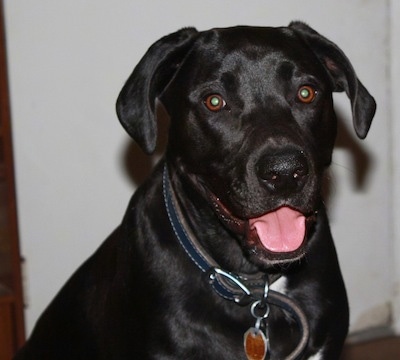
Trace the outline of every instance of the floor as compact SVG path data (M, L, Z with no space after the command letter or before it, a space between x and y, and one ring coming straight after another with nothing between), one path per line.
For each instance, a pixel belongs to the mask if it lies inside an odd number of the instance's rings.
M400 337L388 337L363 343L355 344L346 346L343 356L340 360L400 360Z

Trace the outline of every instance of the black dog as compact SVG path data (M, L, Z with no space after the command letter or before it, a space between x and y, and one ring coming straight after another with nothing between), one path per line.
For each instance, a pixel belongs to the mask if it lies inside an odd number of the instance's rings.
M350 99L355 130L360 139L366 136L375 112L375 102L357 78L349 61L339 48L303 23L295 22L288 27L276 28L237 27L199 32L189 27L163 38L151 47L130 76L118 99L117 108L120 121L145 152L150 154L155 150L157 134L156 115L161 104L170 118L169 139L165 156L146 183L140 187L132 199L122 223L93 256L75 273L41 317L25 347L16 356L17 360L110 359L246 359L245 347L249 359L262 359L269 342L268 359L338 359L348 328L348 308L346 294L321 195L321 185L324 169L330 164L337 126L332 101L332 91L345 91Z

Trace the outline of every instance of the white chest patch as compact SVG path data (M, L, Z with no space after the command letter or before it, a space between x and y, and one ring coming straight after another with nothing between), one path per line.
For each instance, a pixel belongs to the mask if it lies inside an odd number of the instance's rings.
M323 349L321 349L318 351L319 352L315 354L308 358L308 360L323 360Z
M279 279L274 282L273 283L270 287L270 289L280 293L282 294L286 294L287 290L287 279L285 276L281 276Z

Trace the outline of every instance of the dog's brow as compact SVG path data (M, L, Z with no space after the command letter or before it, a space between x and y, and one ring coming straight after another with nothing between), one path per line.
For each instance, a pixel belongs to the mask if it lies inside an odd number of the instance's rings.
M277 73L282 79L287 81L290 80L293 76L294 69L294 65L291 63L287 61L284 62L278 66Z

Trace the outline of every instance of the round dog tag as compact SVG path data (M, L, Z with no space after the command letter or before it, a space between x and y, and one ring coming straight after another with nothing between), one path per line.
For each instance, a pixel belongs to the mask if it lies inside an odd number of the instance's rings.
M268 350L268 340L263 332L259 329L253 327L248 330L244 335L244 347L246 355L248 360L264 360Z

